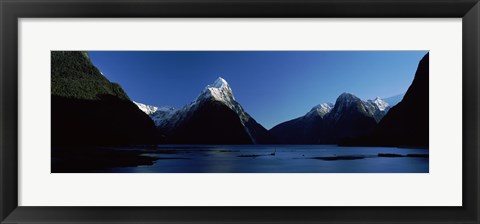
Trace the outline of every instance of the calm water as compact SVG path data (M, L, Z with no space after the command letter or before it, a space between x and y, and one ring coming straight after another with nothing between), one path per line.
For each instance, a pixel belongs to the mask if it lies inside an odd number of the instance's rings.
M379 147L341 147L333 145L310 145L268 146L262 145L250 146L180 146L162 146L155 149L130 148L125 150L140 150L145 151L144 155L160 158L153 165L147 166L112 168L103 172L111 172L125 173L134 172L147 173L151 172L156 173L429 173L429 159L420 157L407 157L406 154L416 154L427 155L429 150ZM402 155L405 157L379 157L378 153Z

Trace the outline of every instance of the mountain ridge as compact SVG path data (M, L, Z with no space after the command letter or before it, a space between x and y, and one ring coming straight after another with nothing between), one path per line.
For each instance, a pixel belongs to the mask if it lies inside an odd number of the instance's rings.
M149 115L163 135L168 136L172 136L179 135L177 129L182 126L182 122L194 114L197 109L205 103L214 101L221 104L214 106L217 108L223 105L237 114L241 124L249 137L251 144L268 143L313 144L326 143L336 143L342 139L356 138L365 135L380 121L390 108L389 104L379 97L372 100L362 100L353 94L346 92L342 93L337 99L335 104L329 103L323 103L315 106L303 116L281 123L268 130L256 122L249 114L244 111L242 106L237 102L230 86L226 80L219 76L212 84L206 86L200 93L195 100L179 109L175 109L170 107L159 107L136 103L140 109ZM343 114L348 113L354 109L358 114L349 115L362 122L358 123L359 129L351 128L347 123L351 122L341 121ZM242 144L247 144L248 141L241 141ZM369 118L374 118L375 125ZM259 141L256 136L262 136ZM188 131L182 131L183 134Z
M99 146L140 144L153 144L155 140L155 128L153 123L130 99L121 86L108 80L101 73L91 62L87 52L71 51L51 51L51 115L52 135L51 139L53 147L67 147L88 145Z
M150 115L155 122L157 127L162 134L166 136L167 141L171 141L175 143L206 143L215 141L214 133L221 137L217 140L223 143L248 144L262 144L271 142L268 131L251 117L236 100L230 86L226 80L219 76L212 84L206 86L200 93L195 100L179 109L169 111L168 116L161 116L157 117L165 120L160 121L154 116L159 114L158 110ZM233 131L238 138L225 136L223 132L229 132L228 128L220 123L230 124ZM203 135L204 139L193 137L191 136L196 134L191 130L198 130L197 134ZM244 132L236 129L243 128ZM245 138L244 134L249 137Z
M279 142L287 144L318 144L322 143L329 144L333 144L345 138L353 138L365 135L382 119L390 107L385 101L378 97L373 100L362 100L352 93L344 92L338 96L335 104L327 103L320 104L314 107L304 115L278 124L269 130L272 134ZM349 118L344 117L346 113L349 113L356 110L359 114L347 115L356 117L360 123ZM361 130L354 130L354 126L359 126ZM374 124L368 117L373 118L375 122ZM344 121L344 119L350 119L351 121ZM320 116L315 117L316 114Z

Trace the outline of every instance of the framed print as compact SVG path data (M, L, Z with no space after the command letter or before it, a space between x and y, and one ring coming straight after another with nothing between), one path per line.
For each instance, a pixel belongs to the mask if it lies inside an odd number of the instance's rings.
M2 1L1 52L1 217L2 223L98 222L119 223L194 223L198 222L281 223L313 222L317 223L362 223L369 222L402 223L478 223L478 105L479 1L321 1L143 1L40 1Z

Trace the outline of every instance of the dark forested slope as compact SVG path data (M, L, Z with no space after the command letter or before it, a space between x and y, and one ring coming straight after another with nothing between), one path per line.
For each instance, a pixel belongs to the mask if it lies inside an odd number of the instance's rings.
M78 51L51 51L51 90L52 146L63 146L74 147L86 145L116 145L139 144L149 144L154 142L155 130L154 124L148 116L141 111L131 101L120 85L111 82L103 76L99 70L93 65L87 53Z

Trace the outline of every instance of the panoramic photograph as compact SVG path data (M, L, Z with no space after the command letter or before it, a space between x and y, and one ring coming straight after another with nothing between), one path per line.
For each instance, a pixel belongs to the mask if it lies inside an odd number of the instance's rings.
M423 50L406 51L51 51L51 173L429 173L429 51Z

